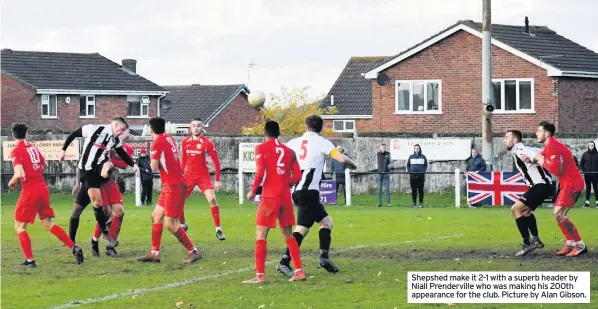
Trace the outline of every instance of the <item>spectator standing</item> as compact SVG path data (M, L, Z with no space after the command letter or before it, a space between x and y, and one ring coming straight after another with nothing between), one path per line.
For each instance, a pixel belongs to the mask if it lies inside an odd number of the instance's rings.
M153 177L153 173L151 169L151 165L149 157L147 155L147 149L142 148L140 152L140 156L139 156L137 164L140 170L140 176L142 185L142 189L141 198L142 205L146 205L148 206L152 204Z
M467 165L466 168L466 172L473 173L478 173L486 171L486 162L479 153L477 149L473 148L471 151L471 157L466 161ZM465 176L465 180L462 187L462 191L467 195L467 176ZM473 205L469 205L470 208L480 206L478 203Z
M416 207L416 199L419 195L419 207L422 208L424 207L424 192L423 192L425 180L425 174L428 168L428 162L426 157L422 153L420 145L416 144L414 147L414 153L408 158L407 165L407 171L410 175L410 182L412 193L412 207Z
M336 182L336 193L338 197L338 195L340 188L341 184L342 185L343 191L343 195L346 201L345 177L345 175L346 166L345 165L333 159L332 160L331 167L334 178ZM344 150L341 145L337 145L336 148L339 152L346 155Z
M586 191L586 200L584 206L586 208L590 206L591 191L593 187L595 198L595 204L598 209L598 152L594 141L590 141L588 144L588 150L583 154L579 165L584 175Z
M379 202L378 207L382 207L382 189L383 185L385 185L387 206L390 207L390 169L391 157L389 153L386 148L386 144L382 143L379 148L380 150L377 154L377 169L378 175L377 179L378 187L378 200Z

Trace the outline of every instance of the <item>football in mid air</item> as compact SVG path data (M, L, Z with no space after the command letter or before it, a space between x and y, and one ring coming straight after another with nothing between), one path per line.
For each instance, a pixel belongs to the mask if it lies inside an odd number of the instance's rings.
M259 108L263 106L265 103L265 96L263 92L259 90L254 90L249 94L248 99L249 104L255 108Z

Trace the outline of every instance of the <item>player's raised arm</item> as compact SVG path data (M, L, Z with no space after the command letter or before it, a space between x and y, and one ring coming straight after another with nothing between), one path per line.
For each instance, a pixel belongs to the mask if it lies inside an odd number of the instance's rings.
M256 170L256 174L254 179L250 193L250 194L254 194L256 193L264 178L264 177L266 170L266 158L264 154L262 152L261 147L257 146L255 149Z
M343 154L339 151L336 148L330 141L326 140L321 150L322 152L323 153L328 156L351 169L356 169L357 167L355 163L347 156Z

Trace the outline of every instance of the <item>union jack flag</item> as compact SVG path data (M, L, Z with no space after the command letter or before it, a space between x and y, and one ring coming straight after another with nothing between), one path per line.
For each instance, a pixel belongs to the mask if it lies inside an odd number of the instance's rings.
M528 186L526 185L523 177L520 173L506 172L484 172L480 173L466 173L467 179L467 199L469 205L477 204L478 205L512 205L519 200L520 196L528 190Z

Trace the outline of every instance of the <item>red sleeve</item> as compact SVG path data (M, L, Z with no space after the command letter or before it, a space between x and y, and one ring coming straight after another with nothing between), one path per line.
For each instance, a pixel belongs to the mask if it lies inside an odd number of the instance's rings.
M126 162L117 154L115 152L111 152L111 161L115 167L122 169L126 169L128 166Z
M563 164L562 155L558 150L558 148L551 146L549 146L544 149L543 153L545 157L544 160L543 167L547 170L552 174L556 176L562 175L563 168Z
M22 157L18 148L14 148L11 152L11 158L13 166L13 167L17 165L22 165Z
M258 145L255 150L256 170L254 181L252 186L251 191L255 193L263 181L265 173L266 165L266 158L264 154L263 153L261 145Z
M181 170L184 172L187 161L186 144L187 137L181 141Z
M163 151L162 146L159 139L158 139L154 141L151 146L150 157L153 160L160 160L161 155Z
M292 173L291 182L290 180L290 185L293 186L296 184L301 180L302 176L299 163L298 162L296 159L295 155L293 154Z
M210 144L210 148L209 153L211 158L214 165L215 175L215 181L220 181L221 177L221 167L217 152L213 143L211 141Z

